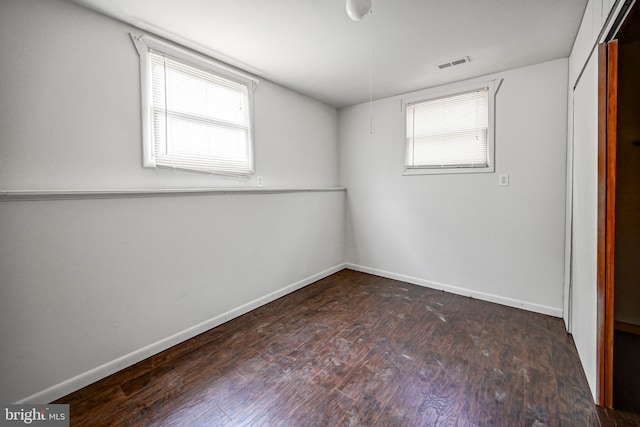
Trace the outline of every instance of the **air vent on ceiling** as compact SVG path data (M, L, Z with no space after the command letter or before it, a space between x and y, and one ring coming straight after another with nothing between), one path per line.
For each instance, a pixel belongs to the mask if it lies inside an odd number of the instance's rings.
M470 62L470 60L468 56L467 56L460 58L449 61L438 65L438 69L443 69L469 62Z

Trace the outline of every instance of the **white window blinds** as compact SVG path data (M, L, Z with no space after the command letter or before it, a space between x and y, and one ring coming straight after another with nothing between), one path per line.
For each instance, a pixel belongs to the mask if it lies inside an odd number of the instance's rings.
M248 89L246 85L182 63L152 50L150 54L152 74L152 94L153 140L156 166L216 173L246 175L252 173L252 163L249 121Z
M488 168L489 156L489 88L481 88L469 92L407 104L406 117L406 130L407 140L405 165L407 169L434 168Z
M243 73L176 46L151 37L131 34L141 59L143 130L143 167L164 168L245 177L253 173L252 108L253 87L258 81Z

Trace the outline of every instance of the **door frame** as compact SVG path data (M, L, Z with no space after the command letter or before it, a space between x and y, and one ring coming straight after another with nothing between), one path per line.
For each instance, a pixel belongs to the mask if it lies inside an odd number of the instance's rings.
M598 337L598 404L610 408L613 404L614 311L615 267L615 212L617 125L618 55L618 44L617 39L598 45L598 221L597 244L597 283Z

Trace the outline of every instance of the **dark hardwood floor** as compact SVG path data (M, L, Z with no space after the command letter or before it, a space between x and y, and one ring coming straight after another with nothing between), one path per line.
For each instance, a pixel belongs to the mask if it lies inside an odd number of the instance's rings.
M71 404L71 425L217 426L247 425L318 426L599 426L598 416L571 337L565 331L562 320L348 270L344 270L176 346L55 402Z

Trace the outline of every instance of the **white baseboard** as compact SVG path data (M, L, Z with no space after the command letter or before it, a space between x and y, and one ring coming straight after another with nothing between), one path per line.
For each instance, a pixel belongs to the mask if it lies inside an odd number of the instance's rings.
M557 317L562 317L563 312L562 308L551 307L486 293L470 290L432 281L349 263L343 263L311 276L235 308L166 338L156 342L81 374L62 382L42 391L20 400L15 403L48 403L141 361L151 356L196 336L239 316L346 268L353 270L388 278L464 296Z
M534 312L562 318L563 314L563 309L561 308L542 305L492 294L476 291L418 278L390 272L355 264L347 263L345 268L405 282L434 289L441 290L455 294L495 303L511 307L523 309Z
M166 338L139 349L53 386L23 399L15 403L48 403L95 382L171 347L185 341L250 311L346 268L346 264L340 264L321 272L313 275L235 308Z

